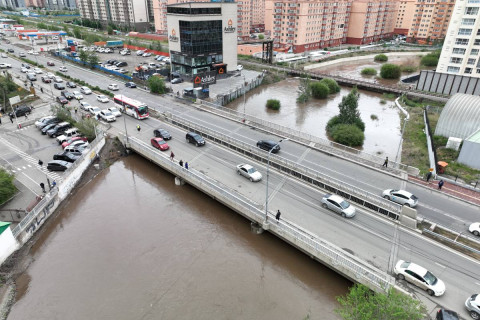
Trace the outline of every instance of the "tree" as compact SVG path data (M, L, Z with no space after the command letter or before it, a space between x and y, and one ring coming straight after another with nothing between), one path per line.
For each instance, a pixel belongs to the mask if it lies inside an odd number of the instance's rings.
M14 184L14 175L9 173L1 167L0 172L0 205L1 205L13 197L13 196L17 190Z
M340 87L337 82L333 79L329 78L324 78L319 82L326 85L327 85L329 89L329 93L331 94L340 92Z
M348 95L343 97L341 102L338 106L339 110L339 119L341 123L346 124L351 124L355 126L357 119L360 119L360 113L358 110L358 103L359 95L358 91L355 86Z
M401 73L401 69L399 66L392 64L385 64L383 65L382 65L380 73L381 77L385 79L396 79L400 77Z
M327 98L329 93L330 93L329 87L325 84L320 82L314 82L310 84L311 95L315 98L319 99L323 99Z
M83 36L79 27L75 26L73 29L73 33L75 37L75 38L80 39L84 38L83 37Z
M147 82L151 92L154 93L162 94L166 92L166 87L163 79L157 76L150 76Z
M362 146L365 138L364 133L357 126L349 124L340 124L333 127L331 131L331 136L334 141L344 145L355 147L356 146Z
M79 58L82 62L84 65L88 63L89 61L90 56L90 52L81 50L79 54Z
M279 100L275 99L269 99L268 101L267 99L266 107L270 109L277 110L279 110L281 105Z
M109 25L107 28L107 31L108 35L112 35L113 34L113 30L114 30L112 26Z
M262 40L266 37L262 34L259 34L258 37L258 39Z
M298 89L298 93L297 102L301 103L305 103L306 102L310 99L311 95L310 84L310 77L308 76L303 75L300 80L300 81Z
M93 67L98 64L99 60L98 55L97 55L93 53L92 53L90 54L89 54L88 58L88 62L91 66L91 68L95 68Z
M360 284L355 284L345 296L336 297L341 306L334 311L346 320L369 320L373 319L392 320L423 320L426 316L426 307L420 301L391 289L385 294L375 293L365 286Z

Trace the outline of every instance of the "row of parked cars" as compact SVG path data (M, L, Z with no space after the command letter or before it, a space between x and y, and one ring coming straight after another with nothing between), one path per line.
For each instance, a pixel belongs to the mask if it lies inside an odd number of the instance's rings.
M65 171L77 160L85 153L88 151L89 145L87 138L81 136L80 131L67 122L63 122L54 116L46 116L35 122L35 126L40 130L42 134L47 135L51 137L55 137L57 141L64 150L53 155L53 160L47 163L47 169L51 171Z

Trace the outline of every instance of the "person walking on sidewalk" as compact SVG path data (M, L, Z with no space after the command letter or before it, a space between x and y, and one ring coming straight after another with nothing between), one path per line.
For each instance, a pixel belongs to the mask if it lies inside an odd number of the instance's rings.
M432 177L432 175L433 175L431 171L429 171L426 177L426 181L429 182L429 181Z
M280 210L277 210L276 216L275 217L277 221L277 223L280 219L281 214Z
M46 193L45 186L43 182L41 182L40 184L41 190L42 188L43 193Z
M43 162L40 158L38 162L38 163L41 168L43 167Z
M389 168L388 167L388 161L389 161L387 156L382 166L383 167Z
M172 150L170 156L171 161L173 161L175 156Z
M139 126L137 123L137 131L140 132L141 130L140 124Z
M441 179L438 183L438 190L441 190L444 184L444 181L442 180Z
M180 160L179 163L179 165L183 167L183 160Z
M188 171L189 167L188 162L185 162L185 167Z

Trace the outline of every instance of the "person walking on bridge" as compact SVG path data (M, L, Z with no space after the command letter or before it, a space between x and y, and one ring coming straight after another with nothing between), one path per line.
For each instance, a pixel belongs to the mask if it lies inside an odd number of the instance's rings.
M139 126L137 123L137 131L140 132L141 130L140 124Z
M175 156L172 150L170 156L171 161L173 161Z
M277 221L277 223L280 219L281 214L280 210L277 210L276 216L275 217Z
M384 162L382 167L384 167L388 168L388 163L389 159L388 161L388 156L387 156Z

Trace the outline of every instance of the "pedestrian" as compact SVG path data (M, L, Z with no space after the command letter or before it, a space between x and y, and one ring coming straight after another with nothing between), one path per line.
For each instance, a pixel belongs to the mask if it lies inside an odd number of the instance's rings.
M43 182L41 182L40 184L41 190L42 188L43 193L46 193L45 186Z
M183 167L183 160L180 160L179 163L179 165Z
M29 115L25 114L25 120L28 120L28 116Z
M188 162L185 162L185 168L188 170L189 169Z
M40 158L38 162L38 163L40 166L41 168L43 166L43 162Z
M174 151L171 151L170 158L173 162L175 156L173 152Z
M2 116L0 113L0 126L2 122L1 118Z
M385 162L384 160L383 167L389 168L388 167L388 160L389 162L388 157L386 157Z
M280 219L281 214L280 210L277 210L276 216L275 217L277 221L277 223Z
M43 87L40 88L42 94L43 92L44 94Z
M74 109L75 113L77 113L78 109L76 106Z
M137 131L140 132L141 130L140 124L139 126L137 123Z
M53 189L56 185L56 181L54 179L52 183L52 187Z
M444 181L442 180L441 179L438 183L438 190L441 190L444 184Z
M13 118L14 117L10 116L10 120L13 125Z
M426 179L427 182L429 182L429 180L430 180L432 176L432 172L430 170L427 174Z

